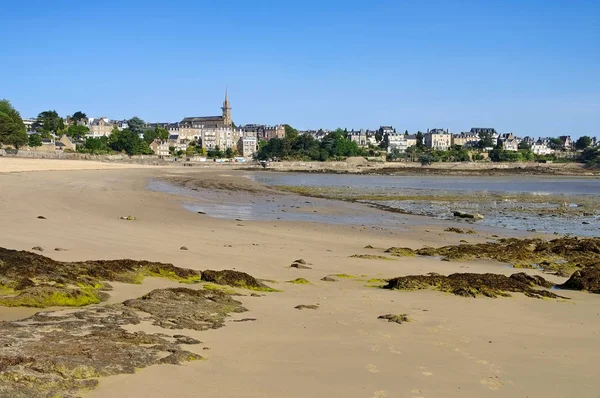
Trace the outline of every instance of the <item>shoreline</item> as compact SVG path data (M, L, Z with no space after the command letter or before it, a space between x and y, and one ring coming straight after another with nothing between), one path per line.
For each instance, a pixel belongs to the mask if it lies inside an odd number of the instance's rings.
M42 255L61 262L131 258L160 262L192 270L237 270L261 280L280 292L259 292L236 288L241 296L232 296L249 311L225 317L225 327L203 331L161 327L146 321L125 327L127 332L181 334L203 342L185 347L205 359L179 365L157 365L126 374L98 378L98 388L77 394L89 398L124 396L135 398L194 397L201 391L208 396L232 396L244 398L283 396L290 398L344 396L349 398L410 396L479 397L545 396L551 398L594 395L600 386L593 364L599 361L598 336L600 321L597 315L598 294L563 290L557 293L569 299L533 298L517 292L510 297L466 297L429 289L403 291L380 289L381 280L413 275L471 273L509 276L519 272L545 278L553 284L563 284L568 278L528 268L512 269L502 262L478 259L443 261L434 256L392 256L385 248L418 248L491 242L499 237L474 226L476 234L445 231L456 223L397 215L406 223L402 231L384 226L338 225L280 220L260 221L221 219L191 212L181 206L189 200L200 203L202 198L190 199L181 195L147 190L148 181L173 176L182 184L200 193L219 191L221 203L240 194L230 190L239 181L248 190L259 189L240 172L229 169L135 168L125 169L46 171L0 174L0 222L11 227L0 229L1 247L29 251L35 246L46 248ZM154 289L178 288L203 289L204 284L180 284L172 280L150 278L142 284L114 283L108 304L124 302L144 296ZM378 318L387 314L406 314L411 321L400 324ZM16 319L20 309L0 307L0 319ZM368 218L381 211L363 206L352 210ZM331 212L341 211L336 201L331 201ZM302 258L307 268L290 266ZM129 214L137 219L130 221L119 218ZM24 309L22 319L32 314L30 309ZM289 283L302 278L308 283ZM102 304L83 308L104 308ZM527 232L526 237L541 237Z

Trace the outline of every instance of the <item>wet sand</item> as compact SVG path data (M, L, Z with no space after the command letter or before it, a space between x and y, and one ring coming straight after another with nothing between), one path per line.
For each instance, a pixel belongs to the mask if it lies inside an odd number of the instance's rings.
M512 274L515 270L493 262L448 263L432 258L400 258L392 260L367 260L348 257L353 254L373 252L363 248L367 245L383 248L394 246L420 247L459 243L462 238L472 242L484 241L492 233L484 230L473 236L442 232L446 224L423 217L405 216L403 230L295 221L240 221L214 218L189 211L181 205L191 200L178 195L146 190L148 181L170 174L173 170L150 168L135 169L17 172L18 165L8 174L0 174L0 240L6 248L29 250L34 246L45 247L43 254L58 260L133 258L161 261L192 269L235 269L278 282L270 284L283 292L239 298L249 310L230 319L257 318L252 322L228 322L224 329L185 333L204 342L211 349L201 354L209 359L177 366L156 365L133 374L102 378L98 389L84 395L91 397L198 397L327 397L335 395L350 397L537 397L597 397L600 386L596 364L600 361L600 332L599 295L576 292L562 292L570 301L532 299L516 293L512 298L463 298L435 291L402 292L388 291L369 286L367 279L426 273L485 272ZM170 282L152 278L142 285L116 285L110 302L136 297L154 288L174 285ZM241 173L214 171L174 171L194 179L227 180L229 184L242 184ZM400 325L376 319L380 314L407 313L414 321ZM0 309L0 319L13 319L33 313L30 309ZM289 269L289 265L299 257L312 264L310 270ZM342 273L357 276L334 282L320 281L325 275ZM313 284L300 286L285 282L302 276ZM296 310L298 304L319 304L318 310ZM365 214L377 214L381 211L364 207ZM543 275L555 283L566 279ZM136 222L118 219L133 214ZM57 246L68 251L53 251Z

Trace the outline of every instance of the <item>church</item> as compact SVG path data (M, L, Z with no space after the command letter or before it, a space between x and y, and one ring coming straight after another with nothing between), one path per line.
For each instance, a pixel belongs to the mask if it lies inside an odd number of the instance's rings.
M226 88L225 99L222 108L222 116L185 117L180 123L180 129L215 129L228 128L232 127L231 108L228 98L228 93Z

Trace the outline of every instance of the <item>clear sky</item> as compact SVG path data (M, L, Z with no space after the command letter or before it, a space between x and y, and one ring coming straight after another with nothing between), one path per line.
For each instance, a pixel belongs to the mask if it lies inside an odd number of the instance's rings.
M297 128L375 128L392 123L398 130L414 131L437 127L457 132L476 127L494 127L501 132L512 131L519 135L600 135L600 0L453 0L364 0L272 0L174 0L168 1L136 0L68 1L23 0L1 2L0 98L8 98L24 117L31 117L44 110L55 109L63 116L81 109L91 117L105 116L116 119L138 116L148 121L180 121L183 117L219 114L226 85L229 89L234 123L288 123Z

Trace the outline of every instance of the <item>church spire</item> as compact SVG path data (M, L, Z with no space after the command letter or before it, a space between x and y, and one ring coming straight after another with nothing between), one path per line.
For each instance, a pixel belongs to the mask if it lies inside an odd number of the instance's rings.
M232 125L231 114L231 107L228 98L228 90L226 86L225 100L224 100L222 109L223 113L222 112L223 117L223 121L226 126L230 126Z

